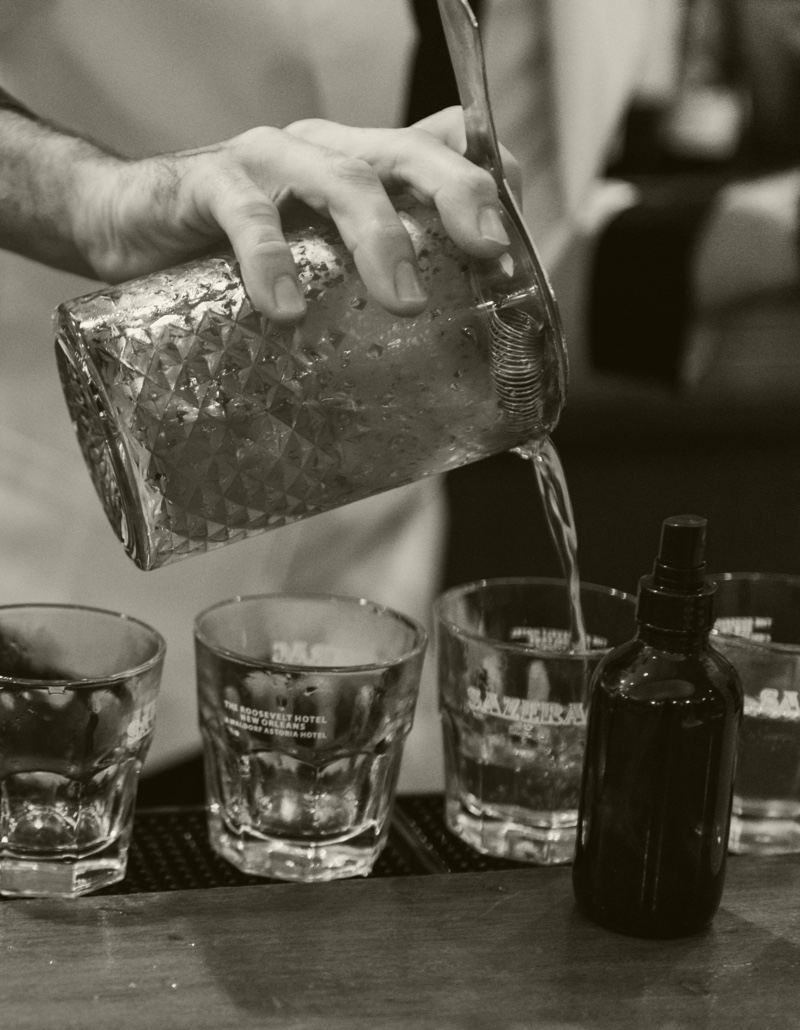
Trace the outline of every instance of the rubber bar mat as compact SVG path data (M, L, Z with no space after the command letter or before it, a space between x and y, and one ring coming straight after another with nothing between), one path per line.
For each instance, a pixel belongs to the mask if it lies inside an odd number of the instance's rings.
M97 894L129 894L269 883L274 881L241 873L213 851L209 843L204 809L200 806L174 808L137 808L126 876L122 882L102 890ZM500 869L520 867L520 863L489 858L475 852L445 828L443 816L444 803L441 795L408 795L397 799L386 846L376 862L371 877L387 877Z

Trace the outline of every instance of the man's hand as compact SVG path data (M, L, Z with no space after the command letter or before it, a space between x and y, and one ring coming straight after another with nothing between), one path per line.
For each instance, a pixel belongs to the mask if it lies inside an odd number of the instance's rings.
M288 322L302 316L305 308L290 250L281 226L281 207L298 200L334 220L371 295L390 312L410 316L422 311L427 301L419 281L413 247L389 197L400 191L437 208L450 237L470 255L485 258L499 256L509 244L499 214L497 191L491 175L463 158L464 141L462 109L449 108L408 129L363 129L315 119L293 123L284 129L258 127L215 146L137 161L99 161L88 169L83 186L78 248L98 276L115 283L179 262L204 251L227 236L235 252L252 302L267 317ZM509 175L518 178L513 160L508 156Z

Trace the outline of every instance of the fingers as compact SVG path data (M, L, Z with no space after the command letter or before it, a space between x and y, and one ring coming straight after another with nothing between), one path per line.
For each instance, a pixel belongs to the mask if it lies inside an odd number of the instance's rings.
M352 253L356 266L370 295L389 312L404 316L414 316L424 309L427 299L419 278L415 252L408 234L375 171L365 162L330 153L327 161L315 167L315 180L298 183L295 188L306 202L310 202L321 189L324 207L335 222L345 244Z
M463 116L460 108L452 108L437 114L414 127L404 130L362 129L319 120L296 123L286 130L316 144L358 157L370 164L387 188L409 192L422 202L436 207L451 238L468 253L481 258L498 257L510 244L502 222L496 184L489 173L466 160L456 148L463 149L465 144Z
M474 165L439 139L422 129L411 129L402 135L392 139L393 174L421 201L435 206L450 237L467 253L480 258L496 258L507 249L509 242L503 223L496 184L489 172Z
M260 191L249 185L241 185L241 192L232 192L220 200L214 213L232 244L248 294L255 308L268 318L282 322L297 321L305 312L306 306L291 251L283 236L278 208Z
M436 112L416 122L412 127L425 130L438 138L449 147L458 153L464 155L467 146L463 108L452 106Z
M321 120L298 121L284 130L258 127L214 149L210 160L216 174L192 177L196 185L199 180L210 215L228 236L237 255L248 292L255 306L270 318L289 322L302 316L305 308L291 252L280 229L279 202L291 195L334 220L371 296L389 312L408 317L422 312L427 300L419 278L413 245L386 191L403 191L436 208L450 237L466 252L480 258L499 257L508 247L496 185L490 173L466 160L456 148L465 143L461 109L450 109L408 130L360 129Z
M375 170L366 162L285 134L281 146L265 149L257 131L241 137L245 163L257 182L286 183L284 191L333 219L371 296L388 311L403 316L412 316L423 311L427 299L419 279L413 245ZM247 224L253 222L255 204L251 210L237 198L235 215L226 215L226 231L236 232L243 255L255 251L276 263L289 251L280 251L280 228L276 220L269 224L264 214L249 232ZM264 271L274 276L274 266L264 266ZM277 208L273 202L272 215L277 218ZM241 256L243 273L246 266Z
M459 107L450 107L437 112L415 123L414 127L431 133L460 155L466 152L466 136L463 109ZM504 176L516 199L520 203L522 192L522 173L518 162L507 148L500 144L500 153Z
M228 237L238 260L246 289L254 307L266 317L279 322L292 322L304 316L306 306L291 251L283 235L278 208L271 195L238 169L226 169L209 192L208 205L213 217Z

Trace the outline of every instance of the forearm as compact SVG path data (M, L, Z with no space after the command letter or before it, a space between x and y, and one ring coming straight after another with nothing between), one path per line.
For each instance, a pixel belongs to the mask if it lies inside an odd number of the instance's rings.
M27 113L6 95L1 95L0 110L0 247L64 270L91 276L97 275L87 258L84 242L89 231L87 206L100 174L123 162L90 142L54 128Z
M509 245L500 216L496 185L490 174L470 163L448 143L464 120L458 109L440 112L421 127L401 130L355 128L318 120L295 123L284 130L262 125L216 145L136 160L122 158L68 132L50 126L22 110L4 109L0 92L0 246L51 265L117 283L196 257L228 239L238 259L244 283L254 307L272 320L297 321L306 308L293 256L283 233L281 215L285 200L299 201L335 222L373 299L395 315L414 316L424 309L427 299L419 281L415 250L387 191L404 192L437 209L451 239L467 253L482 260L498 258Z

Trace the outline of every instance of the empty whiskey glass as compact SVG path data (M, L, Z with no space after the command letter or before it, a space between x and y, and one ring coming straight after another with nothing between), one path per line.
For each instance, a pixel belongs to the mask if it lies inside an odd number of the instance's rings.
M158 689L166 647L162 636L143 622L112 612L70 605L34 604L0 608L0 894L30 896L77 896L117 882L125 876L139 774L153 736Z
M198 615L195 632L200 722L204 746L209 833L213 849L242 871L253 875L308 882L369 874L385 843L405 739L411 729L427 638L423 628L404 615L368 601L342 597L265 595L231 599Z

